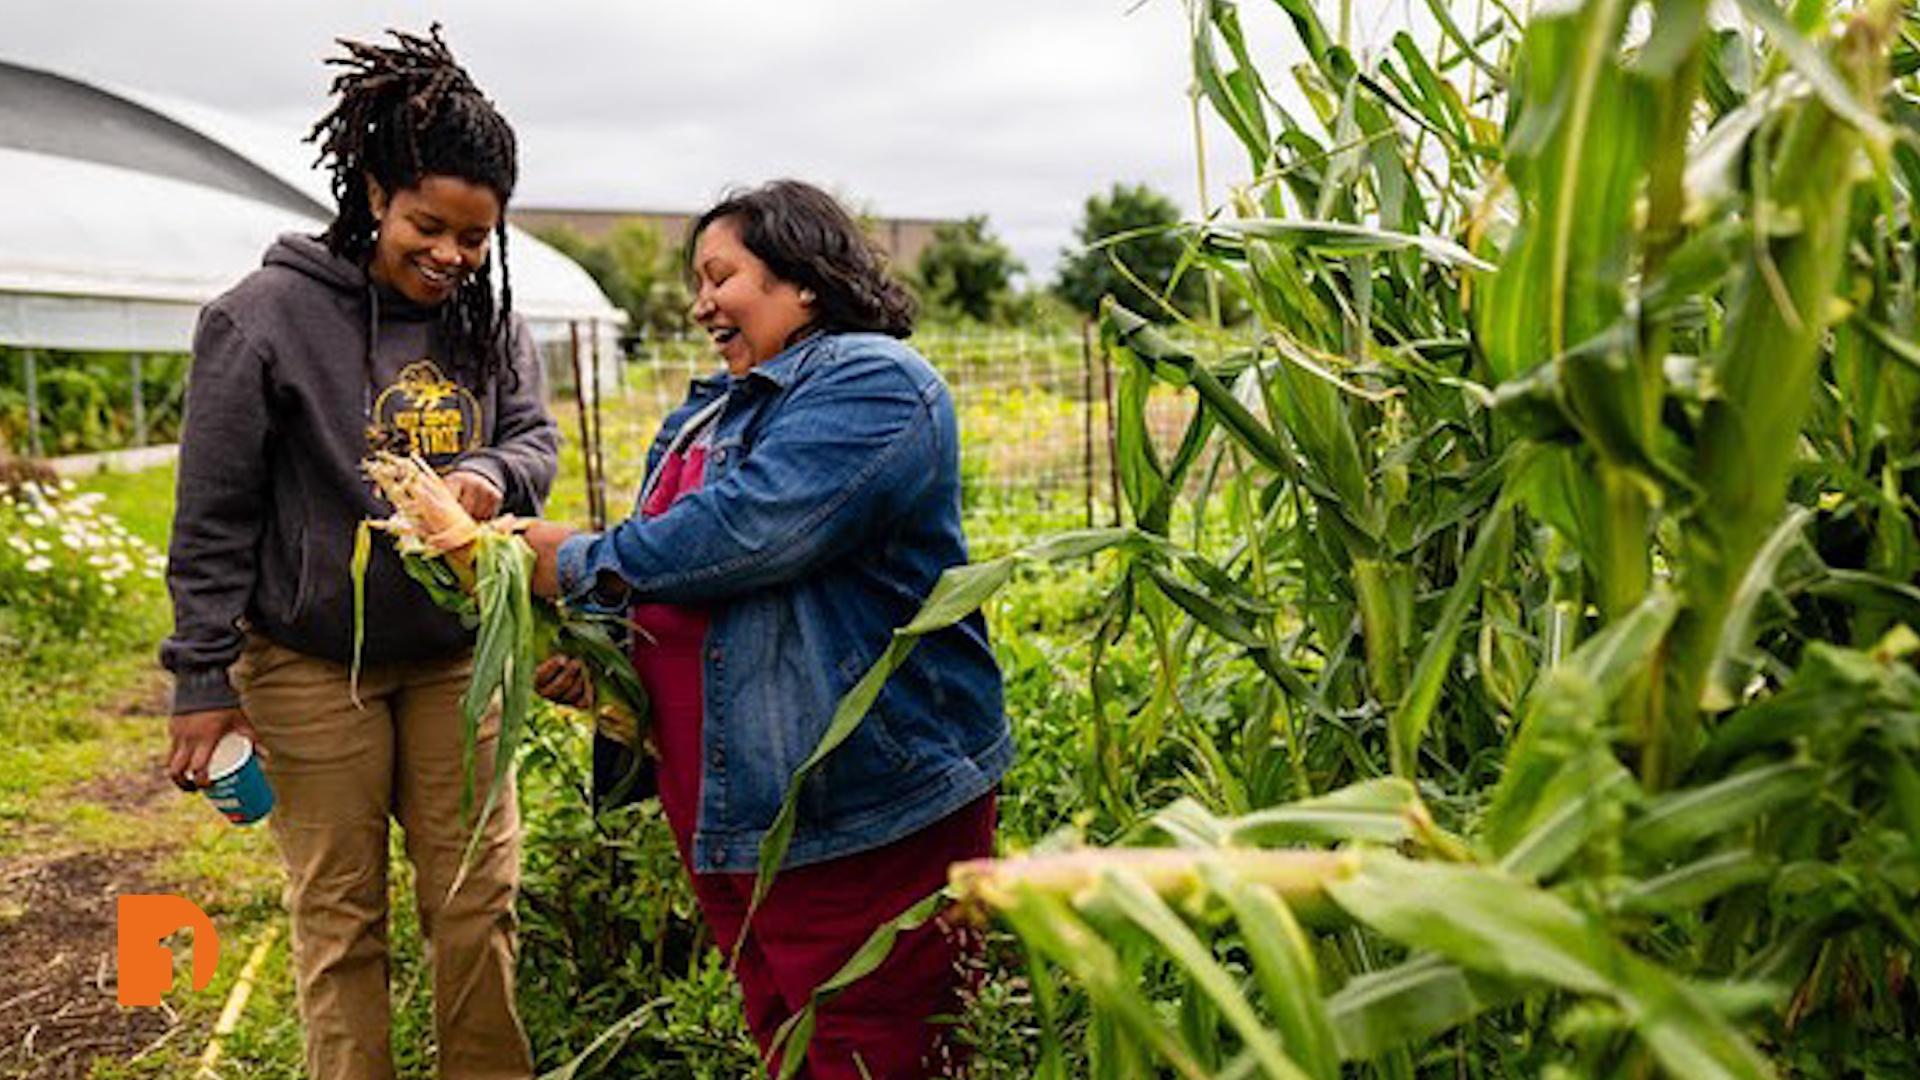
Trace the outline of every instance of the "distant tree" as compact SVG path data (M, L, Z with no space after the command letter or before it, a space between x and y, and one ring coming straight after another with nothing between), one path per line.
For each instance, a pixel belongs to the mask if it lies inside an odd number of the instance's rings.
M935 314L987 322L1002 321L1012 300L1012 277L1024 269L1009 247L991 232L985 215L974 215L958 222L936 224L931 242L922 250L915 268L915 279L923 301Z
M680 251L665 242L657 230L643 220L623 221L601 240L589 240L567 225L539 231L538 237L582 265L613 304L629 314L629 333L677 331L686 328L691 299L680 265Z
M1165 316L1159 303L1141 292L1112 262L1116 258L1157 295L1164 296L1185 248L1185 240L1170 228L1182 220L1178 206L1168 197L1142 184L1115 183L1108 193L1091 195L1085 203L1082 221L1075 230L1079 246L1063 250L1055 288L1066 301L1085 314L1096 314L1101 297L1111 294L1124 306L1150 318L1159 319ZM1169 300L1182 311L1197 311L1203 303L1205 283L1197 267L1187 268ZM1160 229L1098 249L1092 246L1105 238L1142 229Z

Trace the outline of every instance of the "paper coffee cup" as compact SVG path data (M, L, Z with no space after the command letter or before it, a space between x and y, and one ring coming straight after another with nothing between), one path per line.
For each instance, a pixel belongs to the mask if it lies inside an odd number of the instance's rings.
M214 804L230 821L238 824L251 824L266 816L273 809L274 797L252 742L238 732L227 732L217 745L208 766L210 783L205 792Z

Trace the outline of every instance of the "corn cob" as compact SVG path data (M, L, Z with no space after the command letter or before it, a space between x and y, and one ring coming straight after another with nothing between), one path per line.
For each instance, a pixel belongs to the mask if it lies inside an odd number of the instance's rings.
M417 455L378 450L362 462L362 470L394 508L394 515L368 524L393 536L401 556L442 560L453 571L462 589L470 595L475 589L477 549L484 537L509 538L520 524L511 516L478 523L464 508L440 474ZM608 667L625 663L617 654L583 655L589 644L576 633L559 637L562 650L587 660L593 675L596 704L591 710L600 733L625 745L635 746L640 737L639 709L627 699L633 695L611 685ZM556 644L551 638L559 627L543 623L546 647Z
M475 583L473 545L485 528L467 513L443 478L416 455L400 455L381 450L362 462L362 469L397 511L390 518L373 522L373 526L394 536L402 553L444 558L469 592Z
M1088 850L1060 854L999 859L980 859L954 864L949 871L949 890L966 909L1006 910L1020 906L1024 894L1037 893L1058 896L1079 907L1097 899L1102 876L1110 870L1127 870L1165 900L1176 903L1205 890L1200 871L1203 862L1214 861L1243 881L1270 889L1303 919L1316 921L1332 912L1324 886L1351 876L1359 867L1359 855L1348 852L1292 851L1241 849L1210 851L1135 848Z

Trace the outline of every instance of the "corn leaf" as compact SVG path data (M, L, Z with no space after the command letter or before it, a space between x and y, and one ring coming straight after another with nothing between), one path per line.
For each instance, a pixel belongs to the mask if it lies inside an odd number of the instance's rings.
M1150 889L1123 869L1109 871L1101 883L1105 897L1126 917L1156 941L1193 979L1196 985L1215 1004L1266 1075L1277 1080L1309 1080L1309 1074L1287 1055L1278 1038L1267 1028L1239 988L1237 981L1213 956L1206 944Z
M917 902L900 914L878 926L841 968L811 990L807 1004L780 1025L772 1040L780 1061L779 1080L790 1080L804 1065L807 1050L814 1032L818 1009L829 998L877 970L891 954L899 936L924 926L953 902L948 890L941 889Z
M1238 924L1269 1013L1274 1016L1282 1047L1304 1073L1319 1080L1335 1080L1340 1074L1337 1038L1320 991L1318 972L1310 944L1289 908L1266 889L1249 886L1218 862L1204 862L1199 869L1203 882L1229 908Z
M1820 771L1806 763L1784 762L1745 770L1716 782L1667 794L1652 802L1625 835L1629 844L1650 857L1678 855L1691 845L1730 833L1763 814L1785 810L1814 796Z
M1496 267L1457 244L1439 237L1403 233L1335 220L1241 218L1218 222L1208 226L1209 235L1231 238L1254 238L1283 246L1311 251L1327 256L1340 257L1369 253L1415 250L1438 263L1491 273Z
M1622 1006L1639 1036L1671 1075L1691 1077L1756 1078L1773 1075L1766 1061L1701 995L1625 949L1594 919L1553 896L1506 875L1476 867L1417 863L1382 854L1369 854L1354 875L1327 882L1328 893L1350 914L1390 937L1499 978L1540 982L1580 993L1607 997Z
M1378 1060L1395 1048L1420 1042L1459 1026L1484 1012L1504 1006L1524 996L1524 986L1463 968L1429 952L1389 969L1357 975L1326 1001L1326 1012L1337 1039L1341 1058L1351 1061Z

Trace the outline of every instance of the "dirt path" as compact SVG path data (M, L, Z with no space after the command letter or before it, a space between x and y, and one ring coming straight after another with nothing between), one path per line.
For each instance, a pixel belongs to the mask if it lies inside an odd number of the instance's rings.
M94 851L65 832L51 813L10 827L15 855L0 858L0 954L8 961L0 971L0 1076L86 1077L96 1056L127 1062L169 1038L176 1018L165 1008L124 1009L117 1003L114 958L116 897L124 893L165 891L166 883L156 878L166 845L111 846ZM119 756L104 774L42 794L49 806L64 808L87 804L119 819L156 817L174 791L162 774L157 741L140 741L151 753ZM116 712L131 715L155 712L152 686L145 686Z

